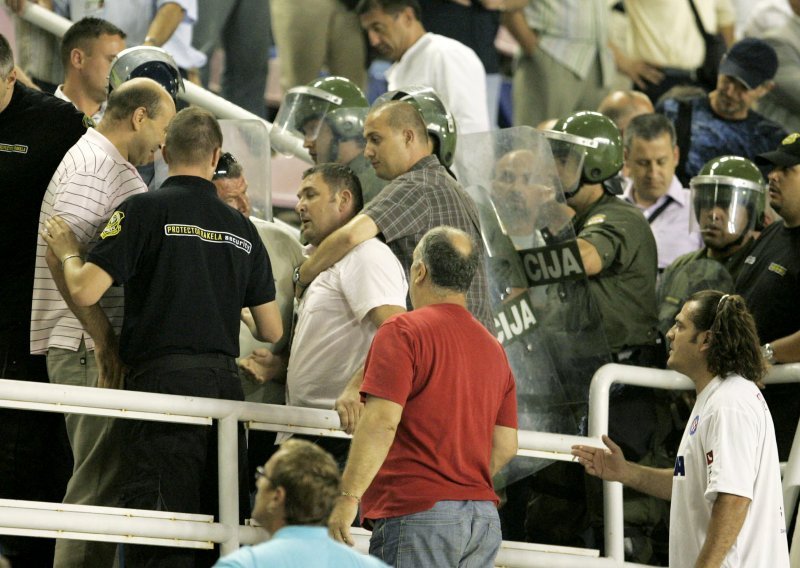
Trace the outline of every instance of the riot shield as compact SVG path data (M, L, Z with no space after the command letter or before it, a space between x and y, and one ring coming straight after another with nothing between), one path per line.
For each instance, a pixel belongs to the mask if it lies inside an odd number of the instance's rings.
M457 163L461 183L476 203L480 216L492 305L498 340L503 344L517 381L519 429L568 434L577 434L586 415L589 383L595 371L611 359L599 312L591 298L571 221L572 213L565 203L561 182L581 176L582 152L556 163L550 143L542 133L528 126L460 136L461 159ZM510 483L543 468L550 461L517 458L506 472L506 481Z
M266 220L272 220L272 205L270 168L271 162L269 130L266 124L259 120L226 120L219 120L223 135L223 152L230 152L241 165L248 184L247 193L250 199L251 209L250 215Z

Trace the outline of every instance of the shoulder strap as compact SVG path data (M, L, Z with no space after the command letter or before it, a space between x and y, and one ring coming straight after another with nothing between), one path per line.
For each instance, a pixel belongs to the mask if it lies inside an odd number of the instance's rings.
M676 142L679 148L679 162L676 170L676 174L684 187L689 187L689 177L686 171L686 166L691 143L692 100L678 100L678 112L675 123L676 137Z
M694 2L694 0L688 0L694 16L697 27L701 34L704 38L707 34L704 26Z
M648 224L651 224L668 208L672 201L671 197L667 196L664 202L647 218Z

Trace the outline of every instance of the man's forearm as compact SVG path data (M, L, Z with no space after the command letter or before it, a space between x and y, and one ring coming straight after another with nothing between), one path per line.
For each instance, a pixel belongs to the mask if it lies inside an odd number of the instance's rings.
M320 273L329 268L344 257L349 251L359 244L378 234L378 228L369 216L363 214L359 214L344 226L339 228L326 237L320 244L316 250L300 267L299 275L301 285L308 286Z
M172 36L184 17L185 11L181 6L176 3L169 3L162 6L158 11L149 26L144 44L147 45L161 46L169 40Z
M52 276L58 290L70 310L95 342L105 345L110 344L115 338L113 329L105 313L97 303L86 307L78 306L72 299L66 281L60 260L53 255L48 253L45 257Z
M347 463L342 478L341 489L359 497L364 494L384 462L394 440L396 432L396 426L389 426L379 415L365 411L353 437Z
M789 363L800 362L800 331L793 334L776 340L770 343L773 349L773 357L780 363Z
M695 565L696 568L716 568L720 566L731 547L736 540L746 517L751 500L740 496L724 493L719 493L713 505L711 517L706 534L706 538Z
M621 481L624 485L641 492L666 500L671 500L673 478L674 470L667 468L652 468L627 461L627 473Z

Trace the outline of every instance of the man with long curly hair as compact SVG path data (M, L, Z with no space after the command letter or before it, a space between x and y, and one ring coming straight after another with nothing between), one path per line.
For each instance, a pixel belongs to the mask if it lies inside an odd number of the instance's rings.
M741 296L706 290L692 295L682 308L667 336L671 344L667 366L691 378L695 385L697 398L679 447L674 469L651 468L626 461L619 447L608 436L602 436L608 450L576 445L572 452L588 473L608 481L618 481L636 490L671 501L669 566L756 566L789 567L789 561L777 448L772 418L757 384L764 375L766 363L761 353L754 322Z

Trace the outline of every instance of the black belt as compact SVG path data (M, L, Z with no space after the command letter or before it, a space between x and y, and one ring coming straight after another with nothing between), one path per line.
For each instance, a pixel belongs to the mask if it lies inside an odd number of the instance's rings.
M182 370L198 368L207 368L227 370L237 373L238 369L235 358L221 354L171 354L155 358L141 363L134 366L127 378L132 379L142 374L155 370L162 372L172 372Z

